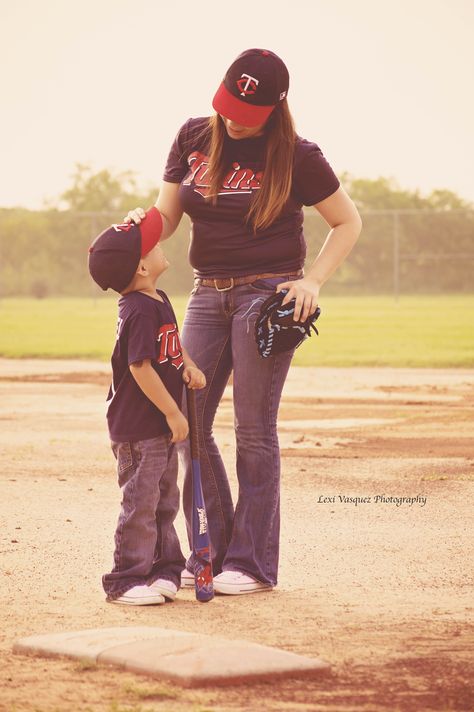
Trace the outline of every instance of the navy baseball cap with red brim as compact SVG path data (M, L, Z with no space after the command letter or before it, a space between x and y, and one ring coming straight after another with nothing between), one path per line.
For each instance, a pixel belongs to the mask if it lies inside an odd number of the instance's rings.
M213 99L212 105L216 112L242 126L253 127L265 123L277 104L285 99L288 93L289 85L289 73L283 61L274 53L269 50L254 48L241 53L229 68Z
M161 215L156 207L151 207L146 213L146 217L142 219L140 225L133 223L114 224L102 232L94 241L89 249L89 271L95 282L104 290L110 288L121 293L131 282L136 272L141 258L146 256L157 244L161 236L163 224Z

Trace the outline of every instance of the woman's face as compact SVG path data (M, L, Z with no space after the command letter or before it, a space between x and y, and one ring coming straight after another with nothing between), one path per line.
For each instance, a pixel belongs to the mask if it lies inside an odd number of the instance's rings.
M233 139L241 139L259 136L263 134L263 128L266 122L254 127L244 127L225 117L220 115L226 129L228 135Z

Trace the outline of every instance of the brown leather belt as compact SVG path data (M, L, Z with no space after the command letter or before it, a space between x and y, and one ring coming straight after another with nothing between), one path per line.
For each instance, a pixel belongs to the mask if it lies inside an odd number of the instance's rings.
M228 291L234 287L249 284L260 279L263 279L277 277L287 277L289 280L303 277L303 270L299 270L297 273L290 273L286 272L282 273L266 273L254 275L249 275L242 277L235 277L211 279L205 279L196 277L194 281L196 285L200 285L208 287L213 287L218 291Z

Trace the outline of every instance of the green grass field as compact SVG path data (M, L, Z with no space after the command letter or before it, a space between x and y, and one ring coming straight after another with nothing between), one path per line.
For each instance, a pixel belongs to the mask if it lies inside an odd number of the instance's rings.
M437 296L402 296L396 303L392 296L336 296L321 297L322 314L317 323L321 335L307 340L297 351L293 363L300 366L324 365L329 366L363 366L474 367L474 295L443 295ZM18 298L0 300L0 356L12 358L75 358L108 360L114 343L116 319L116 299L102 295L98 298L60 298L39 300ZM182 324L187 296L172 298L180 325Z

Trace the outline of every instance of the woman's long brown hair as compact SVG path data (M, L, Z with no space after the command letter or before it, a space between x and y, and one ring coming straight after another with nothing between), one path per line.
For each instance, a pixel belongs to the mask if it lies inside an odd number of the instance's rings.
M267 227L278 217L288 198L291 190L293 159L296 136L295 125L285 98L273 110L263 129L267 139L264 158L263 175L260 189L253 192L252 201L245 221L252 224L254 233ZM209 193L206 199L210 201L212 205L216 205L219 192L230 167L224 148L225 126L220 116L216 114L209 119L210 138L209 143L209 168L207 174L209 178Z

